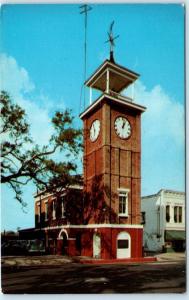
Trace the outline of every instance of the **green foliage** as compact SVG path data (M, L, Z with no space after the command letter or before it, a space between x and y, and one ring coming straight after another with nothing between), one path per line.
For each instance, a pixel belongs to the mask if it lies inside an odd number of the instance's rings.
M30 128L26 118L26 115L24 110L16 104L12 103L9 95L3 90L0 95L1 117L1 182L8 185L14 190L16 199L24 205L24 202L22 198L22 186L27 184L30 181L34 182L38 189L53 192L61 189L80 180L78 177L73 175L77 168L76 164L70 161L57 162L51 158L57 151L66 152L66 156L77 157L82 147L81 130L73 127L73 116L71 116L71 111L67 110L63 112L56 112L54 117L52 119L52 125L55 129L55 133L51 137L48 144L41 147L33 142L30 136L29 130Z

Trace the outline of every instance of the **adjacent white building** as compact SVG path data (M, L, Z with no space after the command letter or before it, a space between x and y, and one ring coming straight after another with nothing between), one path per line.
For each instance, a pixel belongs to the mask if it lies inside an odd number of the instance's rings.
M185 249L185 193L171 190L162 189L156 194L143 197L141 202L142 222L144 226L143 241L144 249L150 251L160 251L164 250L167 251L171 250L182 251Z

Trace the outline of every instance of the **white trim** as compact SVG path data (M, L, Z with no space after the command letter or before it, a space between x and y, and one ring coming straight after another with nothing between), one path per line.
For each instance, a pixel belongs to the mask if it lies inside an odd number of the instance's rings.
M119 192L130 192L130 189L126 188L121 188L121 187L117 189Z
M64 197L62 197L61 206L61 217L62 219L66 218L65 214L64 201Z
M47 199L45 202L45 221L49 220L48 219L48 214L49 210L48 212L49 208L48 201Z
M34 198L36 198L35 201L38 201L43 200L48 197L52 195L52 193L50 193L42 194L42 192L38 194L34 194Z
M122 188L118 188L118 193L119 191L118 195L119 203L119 210L120 208L120 197L124 197L125 201L124 200L125 206L125 211L123 212L119 212L118 216L121 217L128 217L128 195L130 191L130 189Z
M170 190L162 189L155 194L148 195L146 196L142 196L141 199L143 200L154 197L158 196L162 192L166 194L170 194L168 193L172 194L183 195L185 196L185 192Z
M165 230L166 232L166 230L173 231L186 231L186 228L184 227L167 227L166 225ZM180 224L181 224L181 223L180 222Z
M62 233L65 233L68 240L68 233L67 232L63 227L60 231L57 239L58 239L62 240L63 238L62 237Z
M98 79L99 74L103 68L105 68L107 63L109 62L105 61L107 62L103 63L99 70L94 72L92 76L84 83L86 86L89 86L89 83L91 86L91 83L90 82L94 80L92 79L96 76L97 76L97 79L95 80L96 83L96 80ZM106 68L102 74L103 75L106 70Z
M105 61L99 69L100 70L95 71L91 77L85 82L85 85L88 86L92 84L89 82L93 81L93 78L97 76L98 77L100 72L104 67L106 70L106 65L108 65L112 67L115 72L117 68L118 72L120 71L119 75L121 73L126 73L126 72L132 75L132 77L135 77L136 78L135 81L139 76L140 75L133 72L132 71L125 68L123 68L111 63L110 61Z
M48 200L45 200L44 203L48 203Z
M87 87L90 87L95 89L97 89L97 88L94 88L94 86L99 79L103 77L104 74L106 73L107 69L106 69L100 74L100 77L97 76L97 78L94 80L93 84L88 85L86 84ZM98 90L99 90L99 89Z
M55 220L56 218L56 207L55 202L56 198L53 198L52 201L52 219Z
M124 217L128 218L128 214L126 213L119 213L118 216L120 217Z
M83 229L92 228L122 228L126 229L128 228L143 229L143 225L137 224L89 224L85 225L63 225L59 226L45 227L40 230L47 230L62 229L67 228L65 229L72 228L85 228ZM40 229L35 229L38 230Z
M135 108L143 112L146 111L146 107L136 104L132 103L134 102L128 101L127 102L127 97L122 96L120 97L124 98L124 100L116 98L108 94L104 93L100 96L100 98L94 102L93 103L91 106L89 106L87 110L86 110L82 113L81 113L79 117L82 119L88 112L98 105L100 101L104 99L103 98L107 97L112 100L113 100L118 103L122 104L126 106L128 106L132 108Z

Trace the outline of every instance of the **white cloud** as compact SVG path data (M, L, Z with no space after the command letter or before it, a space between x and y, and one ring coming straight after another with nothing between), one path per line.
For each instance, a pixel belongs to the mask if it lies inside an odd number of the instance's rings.
M28 123L30 124L30 132L34 142L40 145L48 145L49 140L53 133L54 129L51 123L50 114L52 117L52 112L56 110L61 110L65 109L65 105L62 97L58 102L50 100L48 96L42 91L37 94L35 87L27 71L22 67L20 67L14 58L5 54L1 54L0 56L1 76L2 80L1 81L0 90L4 90L9 93L13 101L25 109L27 116ZM52 157L58 161L66 159L66 153L56 153Z
M135 101L147 107L147 109L142 118L142 126L143 130L144 138L153 139L157 138L163 140L169 138L171 142L177 145L183 145L184 141L184 107L181 103L176 101L172 98L164 91L160 85L156 85L152 90L148 90L140 81L136 84L135 93Z
M29 77L28 72L23 68L19 66L14 58L5 54L0 54L1 77L1 79L0 86L1 90L5 90L11 92L11 96L16 97L14 96L18 96L21 93L26 93L31 91L35 88L34 84Z
M143 83L139 81L136 83L135 90L135 102L142 105L146 106L147 110L142 115L142 192L145 196L151 193L155 193L162 188L166 188L180 190L184 190L185 180L184 166L185 162L184 150L185 144L184 115L184 107L180 102L176 101L165 92L159 84L150 90L145 87Z
M158 183L162 185L167 185L168 178L172 179L170 174L177 171L177 176L175 176L175 182L179 182L178 177L181 181L183 177L184 153L184 108L182 104L171 97L163 90L161 86L157 85L149 91L142 82L138 81L135 87L135 102L143 105L147 107L147 111L142 116L142 158L143 178L147 178L145 186L149 188L149 179L153 180L152 185L157 186ZM51 101L45 93L36 91L35 86L26 70L22 66L21 68L13 57L4 54L0 56L1 72L1 87L11 94L12 98L25 109L28 116L29 123L31 124L31 133L35 141L41 145L47 144L53 130L50 123L50 115L54 109L60 109L65 108L62 98L61 101L61 107L58 107L56 101ZM61 154L56 157L64 159L64 156ZM170 183L170 188L174 185Z
M53 128L51 124L51 120L49 116L49 110L45 108L41 107L39 107L37 103L29 100L28 99L27 97L23 97L19 96L20 97L15 99L18 104L25 109L27 116L28 121L30 125L30 131L32 136L34 140L37 144L42 145L48 144L49 139L53 132Z
M53 131L50 121L49 115L52 110L52 101L46 96L42 94L38 96L31 93L35 92L35 86L28 74L27 70L19 66L16 60L12 57L5 54L1 54L0 56L1 76L0 89L8 92L15 103L16 103L25 109L30 126L31 130L30 129L31 135L35 142L41 145L47 144L51 135Z
M40 145L48 145L48 142L53 132L53 128L50 121L50 116L55 109L59 110L66 109L62 97L57 103L54 98L53 101L44 93L36 90L35 86L30 77L26 69L20 66L14 58L5 54L0 54L0 90L6 90L10 95L12 100L23 108L26 112L28 121L30 125L30 130L33 140ZM28 203L28 210L29 214L23 214L17 202L13 200L14 192L6 186L4 188L3 186L2 201L3 218L2 223L3 228L16 229L17 226L24 228L33 226L33 198L32 194L36 188L32 183L28 183L28 185L23 187L23 200ZM64 155L61 153L54 157L60 160L64 159ZM16 210L19 218L13 218Z

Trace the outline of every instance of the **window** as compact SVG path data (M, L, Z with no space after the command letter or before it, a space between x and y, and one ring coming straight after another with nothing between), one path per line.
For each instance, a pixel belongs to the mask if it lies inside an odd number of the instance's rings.
M119 239L121 240L118 240L118 247L119 249L123 249L127 248L128 250L129 246L129 241L125 239L123 240Z
M124 217L128 216L128 191L122 190L120 190L119 193L119 216L126 216Z
M170 222L170 207L168 204L166 207L166 222Z
M61 203L61 217L64 218L65 218L65 214L64 203L64 198L62 198Z
M40 223L40 203L37 203L37 222Z
M45 204L45 221L49 220L48 219L48 201L46 201Z
M141 219L141 224L145 224L146 222L146 212L141 212L141 216L142 220Z
M182 207L179 207L179 223L182 223Z
M177 207L174 207L174 222L177 222Z
M53 220L56 219L56 213L55 204L55 200L53 200L52 205L52 216Z
M182 223L182 207L180 206L175 206L174 209L174 222L177 223Z

